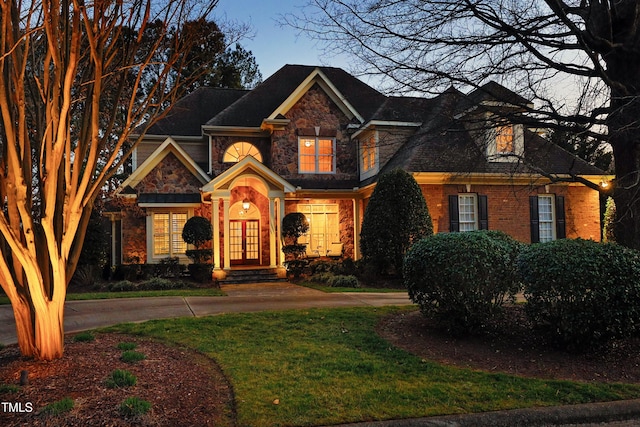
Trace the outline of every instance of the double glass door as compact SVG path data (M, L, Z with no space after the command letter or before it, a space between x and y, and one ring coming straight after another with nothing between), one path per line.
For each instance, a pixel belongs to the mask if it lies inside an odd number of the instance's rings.
M259 226L259 220L230 220L230 234L229 238L230 250L230 260L232 265L249 265L258 264L260 259L259 242L260 233Z

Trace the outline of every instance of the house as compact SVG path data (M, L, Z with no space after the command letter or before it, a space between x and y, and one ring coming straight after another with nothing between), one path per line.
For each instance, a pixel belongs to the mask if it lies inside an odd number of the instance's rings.
M211 219L214 231L213 247L214 275L222 279L231 271L248 266L277 269L284 264L279 227L284 216L291 212L304 212L311 229L302 239L310 257L327 255L360 258L359 237L363 213L380 174L398 167L412 173L423 192L437 232L461 232L479 229L501 230L526 243L568 237L600 240L599 192L581 184L552 182L538 172L576 176L594 183L607 179L603 172L552 144L516 120L531 102L493 82L466 95L452 88L432 98L386 96L339 68L287 65L252 90L201 88L173 104L166 117L153 126L132 154L133 171L117 190L121 209L111 216L114 230L114 261L156 263L167 257L184 257L186 246L181 237L181 228L190 216L201 215Z

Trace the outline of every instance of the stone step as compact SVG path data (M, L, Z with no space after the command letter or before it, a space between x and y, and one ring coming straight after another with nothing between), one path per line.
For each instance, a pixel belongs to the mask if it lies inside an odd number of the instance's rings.
M233 270L229 271L225 279L220 280L220 284L231 284L254 283L261 283L282 281L283 279L278 277L276 270L272 269L243 269L239 270Z

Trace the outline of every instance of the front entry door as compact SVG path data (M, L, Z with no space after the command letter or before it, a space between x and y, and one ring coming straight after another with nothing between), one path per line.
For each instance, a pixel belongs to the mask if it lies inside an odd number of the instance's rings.
M231 265L247 265L259 263L259 220L230 220L230 257Z

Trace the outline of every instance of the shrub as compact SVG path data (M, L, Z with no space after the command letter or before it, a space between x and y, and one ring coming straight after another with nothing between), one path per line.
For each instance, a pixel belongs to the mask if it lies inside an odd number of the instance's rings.
M60 415L73 409L74 405L74 401L69 397L65 397L65 398L47 405L42 409L42 413L51 416L55 416Z
M139 290L164 290L181 289L186 287L186 283L184 281L167 279L165 278L155 277L139 284L138 287Z
M151 403L145 400L140 399L136 397L128 397L120 406L120 410L121 414L125 417L137 417L145 414L149 411L151 407Z
M191 264L187 266L190 274L191 280L200 283L207 283L212 281L213 264Z
M306 244L298 244L298 238L306 233L309 229L309 225L304 214L296 212L286 214L282 221L281 234L284 243L282 250L288 260L283 263L289 273L295 278L299 278L304 271L308 264L307 260L302 258L306 249Z
M606 201L606 205L605 210L603 221L603 241L611 243L616 241L614 231L615 227L616 215L616 207L614 199L612 197L608 197Z
M126 280L122 280L114 283L109 284L108 289L109 291L114 292L125 292L138 290L138 285L130 281Z
M640 322L640 253L612 243L605 244L587 240L559 240L530 246L520 254L517 264L524 282L524 293L526 300L526 312L533 322L556 344L568 350L580 351L606 344L611 340L628 336L638 330Z
M363 219L360 244L364 261L376 267L379 274L400 274L402 270L403 259L406 252L415 241L433 234L433 228L431 218L422 192L415 180L410 174L400 169L381 175L366 208Z
M95 336L90 332L83 332L74 336L73 340L76 342L90 342L95 340Z
M424 315L435 319L444 330L454 335L480 332L498 316L502 313L502 306L507 299L514 299L519 289L515 267L515 261L519 244L503 233L478 231L474 232L439 234L424 239L413 245L406 255L403 274L405 285L413 302L418 304Z
M146 355L142 353L132 350L125 350L121 355L120 360L127 363L135 363L142 360L146 359Z
M213 229L210 221L204 217L198 216L194 216L187 220L183 228L182 237L185 242L193 245L199 248L213 238Z
M127 387L135 385L138 379L132 374L129 371L116 369L111 374L107 379L105 383L108 388L116 388Z
M356 277L352 275L336 275L331 277L328 282L329 286L334 287L355 288L359 288L360 285Z
M313 274L310 278L310 280L314 282L328 284L331 279L336 276L332 273L326 272L318 272L320 273Z
M132 342L119 342L117 346L118 349L124 351L131 350L135 350L133 349L137 348L137 344Z

